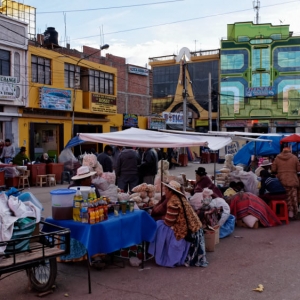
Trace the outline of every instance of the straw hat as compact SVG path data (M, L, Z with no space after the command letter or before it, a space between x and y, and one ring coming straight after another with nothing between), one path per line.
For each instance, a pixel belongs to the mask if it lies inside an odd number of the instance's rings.
M90 171L88 166L82 166L77 169L77 175L76 175L71 178L72 180L76 180L88 177L93 175L97 173L95 171L91 172Z
M168 183L169 184L162 182L166 187L167 187L177 193L183 196L185 196L181 191L180 189L181 187L180 183L176 182L178 181L172 180Z
M268 159L264 159L261 164L260 166L262 167L272 165L272 161L271 163Z

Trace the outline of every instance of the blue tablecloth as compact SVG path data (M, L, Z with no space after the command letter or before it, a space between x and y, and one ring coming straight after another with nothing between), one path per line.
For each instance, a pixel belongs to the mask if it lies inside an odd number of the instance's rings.
M125 215L120 214L118 218L110 214L108 220L93 225L72 221L74 220L57 220L47 217L46 222L70 229L71 231L71 237L81 242L85 246L88 251L90 256L100 253L111 253L120 249L128 247L146 241L150 242L154 239L156 230L156 223L148 213L142 210L137 210L131 213L127 212L128 213Z

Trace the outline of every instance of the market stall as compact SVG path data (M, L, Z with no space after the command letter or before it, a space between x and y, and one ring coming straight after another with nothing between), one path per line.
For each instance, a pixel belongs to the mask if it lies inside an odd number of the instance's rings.
M92 226L89 224L78 222L71 220L56 220L48 217L45 221L59 226L64 226L71 230L71 237L81 242L87 250L89 257L99 253L113 253L114 251L147 241L151 241L153 239L156 229L156 224L155 222L148 213L142 210L137 210L132 213L120 214L117 218L110 214L108 220L96 224Z

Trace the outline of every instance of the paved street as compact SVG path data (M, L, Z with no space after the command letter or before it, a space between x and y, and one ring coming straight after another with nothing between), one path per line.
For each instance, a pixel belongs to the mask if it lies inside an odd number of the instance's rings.
M109 267L103 270L91 269L92 295L88 295L87 272L85 263L59 263L55 292L44 297L48 299L63 299L67 293L70 299L128 299L133 300L168 299L237 300L260 299L269 300L278 299L295 300L300 298L300 280L298 275L300 268L299 254L300 244L299 234L300 228L300 221L295 221L287 225L283 225L278 227L253 229L237 228L231 236L221 240L214 252L206 253L210 265L206 268L187 267L165 268L157 266L153 260L146 262L144 271L131 266L125 260L125 268ZM0 285L0 299L36 299L36 292L28 290L27 280L25 272L21 272L3 280ZM51 204L50 189L67 187L66 183L55 187L31 188L30 190L42 203L45 209L44 216L51 216ZM175 175L185 173L188 178L194 178L195 170L200 164L189 163L189 167L178 167L170 172ZM262 283L265 289L261 294L252 290ZM201 165L206 167L209 174L213 174L213 164ZM221 167L218 163L217 170Z

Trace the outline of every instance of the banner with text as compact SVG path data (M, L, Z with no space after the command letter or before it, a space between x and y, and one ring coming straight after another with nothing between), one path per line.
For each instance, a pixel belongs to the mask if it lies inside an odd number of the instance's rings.
M94 94L93 92L92 96L91 111L95 113L100 113L115 114L117 113L116 98L115 96L106 95L98 94Z

